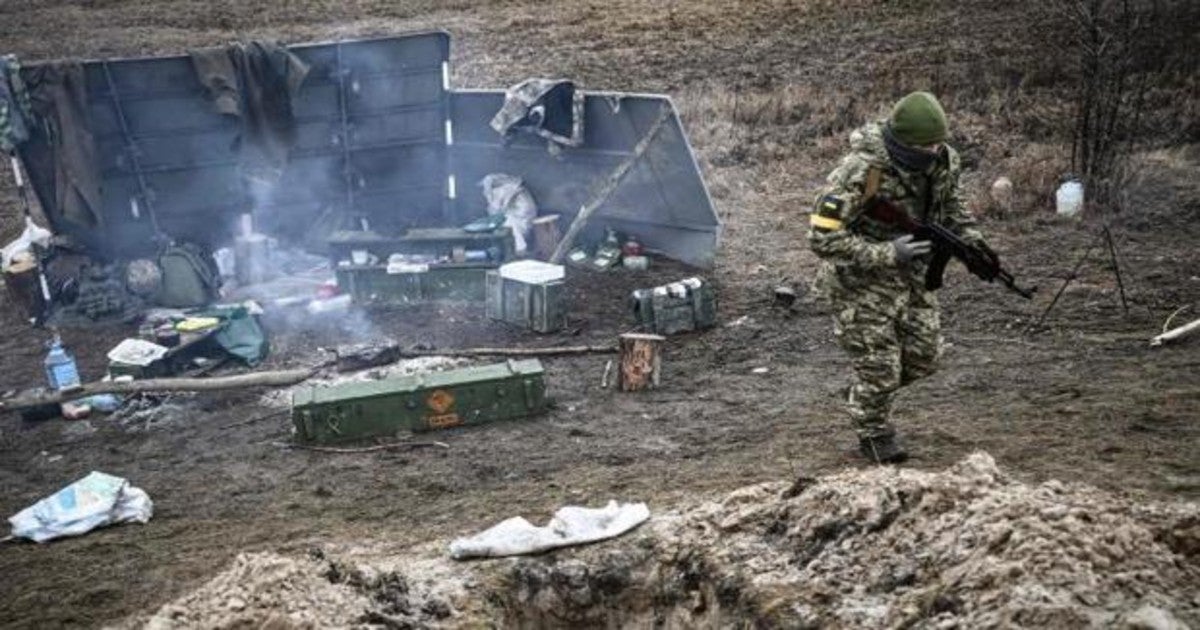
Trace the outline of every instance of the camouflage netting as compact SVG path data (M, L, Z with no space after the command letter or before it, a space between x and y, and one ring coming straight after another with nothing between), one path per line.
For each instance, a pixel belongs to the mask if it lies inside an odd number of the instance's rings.
M325 625L347 625L381 619L364 613L396 598L381 598L377 582L426 586L405 590L402 609L419 616L422 624L457 626L486 618L530 626L651 626L680 627L753 624L765 627L1129 627L1168 629L1200 624L1200 505L1140 503L1083 486L1052 481L1032 486L1006 477L987 454L976 453L942 473L889 468L848 471L817 480L762 484L735 491L720 501L654 517L646 526L617 541L528 559L456 564L441 557L442 547L424 549L412 559L392 559L388 571L354 569L371 579L329 579L348 573L323 560L326 587L348 593L314 619L294 607L278 606L273 613ZM228 597L212 587L220 578L157 614L192 621L218 616L215 625L234 623ZM237 595L248 621L265 619L258 597L271 605L287 593L260 594L248 591ZM289 588L314 602L310 590Z

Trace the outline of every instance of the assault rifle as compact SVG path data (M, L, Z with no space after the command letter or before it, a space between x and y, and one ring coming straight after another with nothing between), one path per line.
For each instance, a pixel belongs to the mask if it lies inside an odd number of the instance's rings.
M925 286L929 291L942 287L945 268L951 258L958 258L972 274L988 282L999 280L1005 287L1027 299L1031 299L1037 287L1023 288L1018 286L1012 275L1000 266L998 257L992 252L968 243L952 231L936 223L919 221L887 199L876 194L867 204L863 215L885 224L893 226L912 234L918 240L929 240L932 245L932 256L925 275Z

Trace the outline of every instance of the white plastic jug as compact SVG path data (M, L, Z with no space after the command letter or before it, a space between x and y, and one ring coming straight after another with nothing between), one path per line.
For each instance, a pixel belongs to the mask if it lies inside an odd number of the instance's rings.
M1083 205L1083 198L1084 192L1082 183L1076 180L1070 180L1063 183L1058 189L1056 193L1056 211L1058 215L1068 217L1073 217L1079 214Z

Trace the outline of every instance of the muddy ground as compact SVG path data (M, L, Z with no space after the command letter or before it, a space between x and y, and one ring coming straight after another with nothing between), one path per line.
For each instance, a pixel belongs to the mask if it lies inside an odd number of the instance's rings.
M1192 146L1169 146L1141 153L1127 208L1112 221L1130 310L1123 310L1109 256L1097 248L1043 326L1027 331L1094 239L1098 224L1052 218L1052 182L1064 165L1062 138L1044 127L1069 93L1053 76L1025 69L1033 46L1014 35L1027 17L982 3L929 4L919 16L892 5L764 2L735 7L716 2L290 3L287 8L179 0L175 2L53 2L36 9L1 6L0 48L30 58L178 52L192 46L258 35L301 41L439 27L452 32L456 86L501 86L532 74L572 76L586 88L669 92L677 99L725 228L716 270L704 271L721 293L719 328L670 340L661 391L625 396L599 388L605 357L546 359L553 410L536 420L443 432L448 449L342 455L288 451L272 444L288 437L287 418L254 419L272 411L256 392L177 398L180 412L139 423L0 420L0 513L8 515L94 469L127 477L155 499L155 518L147 525L119 527L48 545L12 544L0 548L0 623L13 627L94 626L155 608L210 578L242 551L302 554L315 547L366 546L385 557L426 541L469 533L517 513L539 523L564 503L601 504L611 498L645 501L655 510L751 484L860 466L837 397L849 373L822 305L804 299L794 312L772 308L768 291L779 281L803 282L815 267L803 241L808 203L852 126L911 87L932 87L945 96L968 162L967 195L1008 265L1042 290L1031 303L954 270L942 294L947 347L941 373L905 392L896 414L915 457L905 466L939 470L980 449L1024 481L1073 480L1132 497L1192 501L1200 497L1200 340L1154 350L1146 342L1179 307L1184 321L1200 309L1200 153ZM371 313L372 334L440 347L604 343L633 325L624 303L629 291L696 272L662 262L646 273L572 273L572 333L545 338L486 322L480 306L449 306ZM43 332L29 329L10 305L4 305L0 390L40 385ZM334 322L300 328L270 327L277 348L266 367L310 365L320 359L313 348L338 345L362 333ZM102 375L105 352L132 330L113 328L64 331L86 377ZM999 173L1014 177L1019 206L1002 215L986 210L985 187ZM9 178L3 178L4 234L15 233L19 211ZM897 47L891 34L899 29L915 44Z

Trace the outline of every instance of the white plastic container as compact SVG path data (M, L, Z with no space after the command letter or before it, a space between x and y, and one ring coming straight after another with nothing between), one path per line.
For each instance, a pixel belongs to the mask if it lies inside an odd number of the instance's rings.
M1070 217L1076 216L1081 212L1083 205L1084 192L1082 183L1076 180L1070 180L1063 183L1058 189L1056 193L1056 211L1059 216Z

